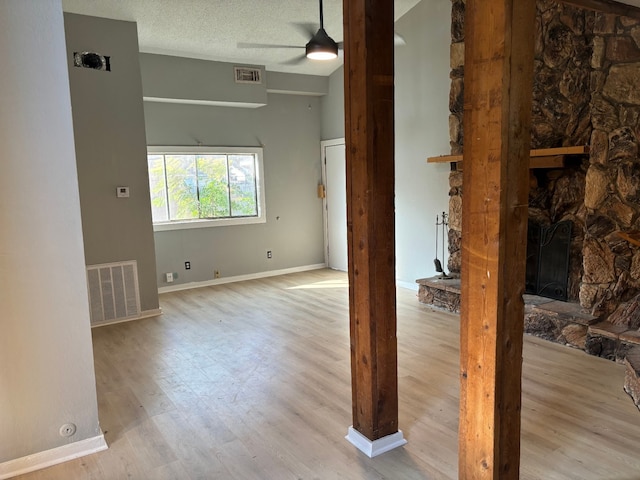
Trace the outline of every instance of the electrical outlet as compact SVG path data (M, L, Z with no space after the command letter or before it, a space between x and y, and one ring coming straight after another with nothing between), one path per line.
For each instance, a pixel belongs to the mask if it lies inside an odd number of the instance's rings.
M118 187L117 188L117 197L120 198L129 198L129 187L127 186L120 186Z
M215 270L214 273L214 278L220 278L221 275L219 270Z
M272 258L272 252L273 251L269 250L267 252L267 258L270 259Z
M172 283L174 280L174 274L170 272L165 274L167 284L168 283Z
M190 261L185 261L185 269L190 271L191 267Z

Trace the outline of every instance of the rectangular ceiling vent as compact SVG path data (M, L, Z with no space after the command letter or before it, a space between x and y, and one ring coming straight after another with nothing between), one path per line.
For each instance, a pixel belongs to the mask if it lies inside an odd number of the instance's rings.
M261 84L262 80L261 69L253 67L234 67L235 83L252 84Z
M137 265L137 261L133 261L87 266L87 277L89 297L91 324L94 325L138 317L140 313L140 308Z

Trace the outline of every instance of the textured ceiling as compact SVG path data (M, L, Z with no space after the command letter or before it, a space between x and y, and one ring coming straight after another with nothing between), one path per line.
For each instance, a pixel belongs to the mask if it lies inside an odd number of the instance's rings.
M319 26L319 8L317 0L63 0L63 11L81 14L137 22L140 52L145 52L249 64L265 65L267 70L318 75L329 75L342 64L342 58L330 61L312 61L300 58L304 55L304 46L310 38L308 30L316 31ZM324 0L324 28L336 42L342 41L342 0ZM421 0L395 0L395 19L400 18ZM297 48L241 48L244 43L292 46ZM450 0L431 0L449 3Z

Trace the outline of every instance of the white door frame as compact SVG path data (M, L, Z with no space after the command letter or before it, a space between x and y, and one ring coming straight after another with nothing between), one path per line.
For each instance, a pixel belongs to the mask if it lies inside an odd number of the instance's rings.
M326 151L327 147L341 145L345 145L345 137L321 141L321 151L322 183L325 189L325 194L326 192ZM328 234L328 226L327 203L326 194L323 198L323 214L324 236L324 251L325 267L329 265L328 249L329 245Z

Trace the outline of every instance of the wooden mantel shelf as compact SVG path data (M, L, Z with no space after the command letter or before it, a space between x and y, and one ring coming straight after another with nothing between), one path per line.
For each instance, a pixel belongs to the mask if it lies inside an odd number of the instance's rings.
M619 231L615 232L619 237L625 240L634 245L639 246L640 246L640 231L634 230L633 231L623 232Z
M589 146L571 146L569 147L563 147L539 149L530 150L530 164L529 168L560 168L564 166L564 158L568 155L583 155L589 153ZM463 159L463 155L442 155L444 156L430 157L427 160L428 163L460 163Z

